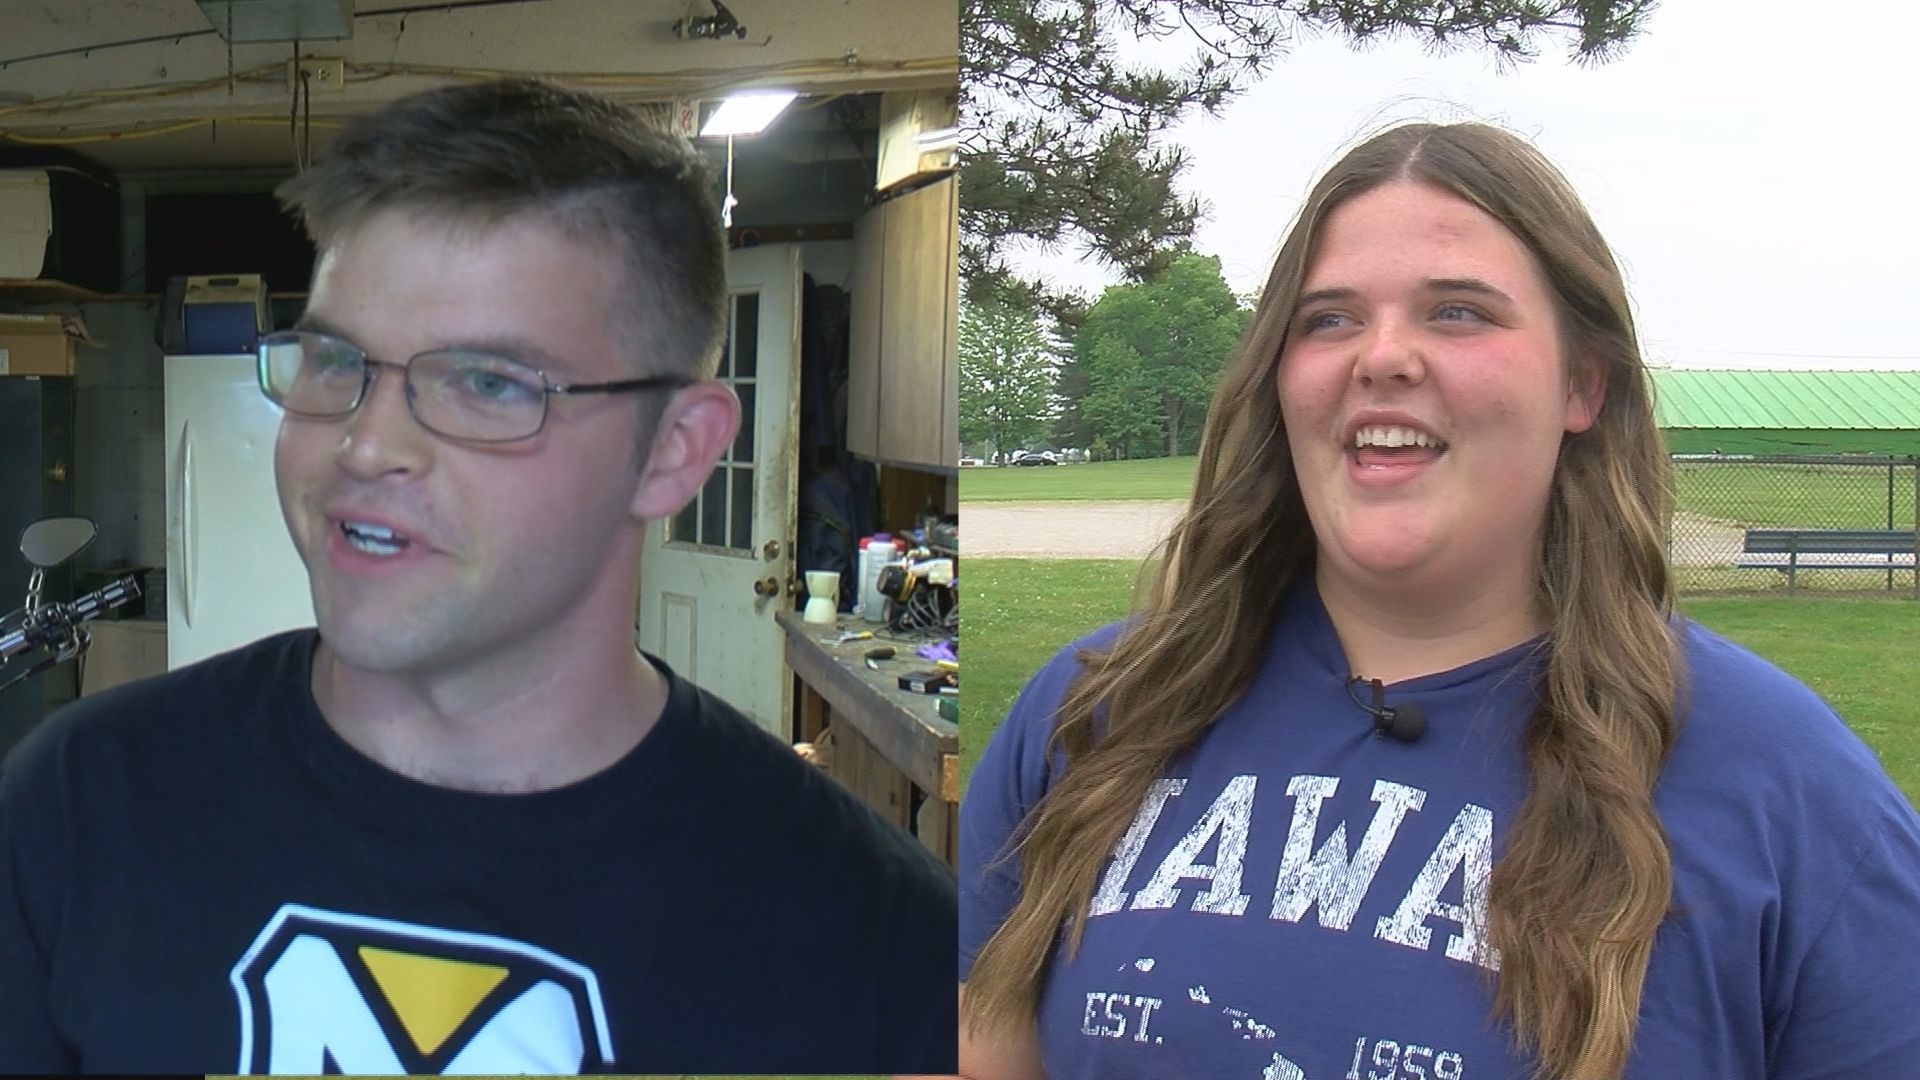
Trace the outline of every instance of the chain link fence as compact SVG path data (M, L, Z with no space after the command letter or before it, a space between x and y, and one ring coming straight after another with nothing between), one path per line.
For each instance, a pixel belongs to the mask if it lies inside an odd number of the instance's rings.
M1854 456L1674 455L1675 510L1670 537L1670 553L1681 592L1823 590L1892 592L1920 596L1920 583L1915 580L1915 505L1920 486L1920 458Z

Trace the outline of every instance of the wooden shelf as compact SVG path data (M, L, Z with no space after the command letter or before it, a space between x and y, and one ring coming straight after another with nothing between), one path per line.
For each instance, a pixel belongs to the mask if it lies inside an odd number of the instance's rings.
M164 297L155 293L104 293L56 280L42 279L0 278L0 300L33 303L107 303L111 302L160 303ZM309 297L307 291L277 291L268 293L269 301L295 300L304 301Z
M0 278L0 298L30 303L157 302L160 298L157 294L139 293L104 293L59 281L46 279Z

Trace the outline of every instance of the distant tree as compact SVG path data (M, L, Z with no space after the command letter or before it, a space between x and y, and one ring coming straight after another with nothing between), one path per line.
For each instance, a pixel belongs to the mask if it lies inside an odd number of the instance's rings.
M1201 202L1177 189L1186 154L1164 141L1168 129L1196 108L1214 115L1269 68L1298 35L1329 31L1357 43L1409 35L1435 48L1478 47L1507 62L1532 58L1547 37L1564 38L1578 61L1605 60L1642 27L1653 0L1152 0L960 0L962 127L962 273L971 296L999 295L1023 306L1052 308L1060 299L1038 283L1016 279L1002 259L1006 242L1023 237L1049 244L1079 240L1130 280L1144 280L1165 267L1204 211ZM1197 52L1181 71L1124 65L1115 59L1118 41L1168 38L1191 37Z
M1078 349L1088 385L1087 393L1078 403L1080 419L1095 436L1091 443L1101 449L1103 457L1126 458L1157 456L1164 442L1147 360L1128 341L1115 337L1094 339Z
M1126 456L1171 456L1195 451L1209 398L1222 366L1234 350L1249 315L1223 278L1218 258L1187 252L1175 256L1165 270L1148 283L1111 286L1088 311L1074 338L1075 354L1084 371L1087 390L1079 402L1080 422Z
M962 442L987 448L987 453L1006 453L1025 446L1048 431L1051 389L1055 375L1053 353L1035 312L989 299L986 303L962 302L959 339L959 421Z
M1051 428L1053 441L1060 446L1087 448L1106 445L1098 430L1086 422L1081 406L1091 390L1085 364L1070 346L1062 351L1057 364L1057 375L1053 387L1054 417Z

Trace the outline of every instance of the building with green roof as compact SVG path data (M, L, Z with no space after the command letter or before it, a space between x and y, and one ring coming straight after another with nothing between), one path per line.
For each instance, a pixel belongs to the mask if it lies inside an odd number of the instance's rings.
M1920 371L1748 370L1666 369L1653 369L1656 418L1674 454L1855 454L1920 456Z

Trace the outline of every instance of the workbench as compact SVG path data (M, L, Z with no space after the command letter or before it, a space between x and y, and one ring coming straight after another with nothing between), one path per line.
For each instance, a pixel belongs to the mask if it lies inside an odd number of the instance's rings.
M885 628L842 613L834 625L805 623L798 611L780 611L775 616L785 635L785 659L804 687L799 740L816 742L830 728L830 774L890 820L915 833L951 866L957 861L958 724L938 716L938 697L899 689L898 676L934 667L913 651L927 639L910 635L892 636ZM892 644L897 655L870 670L863 659L868 649ZM874 638L841 643L836 641L843 631L873 630Z

